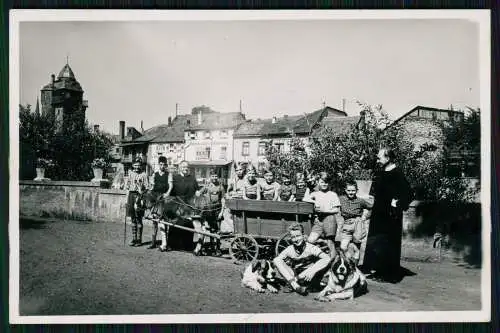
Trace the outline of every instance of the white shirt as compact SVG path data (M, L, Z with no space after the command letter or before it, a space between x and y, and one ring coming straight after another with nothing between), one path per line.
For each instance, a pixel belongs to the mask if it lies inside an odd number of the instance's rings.
M314 202L316 207L317 211L326 213L333 212L338 212L340 205L340 201L336 193L331 191L324 192L322 191L318 191L311 193L310 197L308 201Z
M320 259L320 255L323 253L321 249L315 245L306 242L304 250L300 254L296 252L295 248L292 244L286 248L277 256L277 259L286 260L292 260L293 264L291 265L295 265L300 263L306 261L314 262Z

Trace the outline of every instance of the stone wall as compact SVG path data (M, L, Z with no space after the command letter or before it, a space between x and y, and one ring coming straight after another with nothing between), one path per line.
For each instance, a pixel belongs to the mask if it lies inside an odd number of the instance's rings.
M19 207L21 216L51 217L80 220L123 222L125 215L126 191L121 190L105 189L103 183L60 181L46 181L42 182L34 181L20 181L19 189L20 193Z

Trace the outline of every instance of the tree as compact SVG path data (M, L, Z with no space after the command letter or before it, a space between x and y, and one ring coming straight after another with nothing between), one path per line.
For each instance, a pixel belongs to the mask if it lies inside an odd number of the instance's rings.
M333 188L340 191L347 180L358 179L371 179L375 168L376 154L380 146L384 144L384 140L390 144L399 140L398 131L393 129L385 130L390 122L387 114L383 109L381 105L373 106L362 103L358 103L362 110L364 117L359 124L353 125L346 131L339 133L335 133L331 128L323 127L317 132L313 134L315 138L311 145L311 153L310 160L312 172L327 171L332 177Z
M460 163L458 171L451 167L447 170L449 174L462 174L474 176L479 176L480 170L480 151L481 139L480 116L480 108L475 109L468 107L464 113L464 117L463 121L455 121L452 126L444 126L443 128L446 138L446 158L451 166Z
M104 133L95 133L86 122L84 129L66 128L60 133L54 133L53 129L53 125L48 117L44 115L37 114L31 111L30 105L24 106L20 105L20 145L21 157L20 179L32 179L34 172L36 158L40 157L53 160L55 165L51 170L47 170L46 175L53 180L89 180L93 177L90 165L93 159L100 157L107 158L109 151L113 144L110 136Z
M268 144L266 150L266 157L269 168L278 179L284 172L288 173L292 178L298 173L302 173L309 169L310 165L310 161L308 157L306 144L305 144L304 140L294 135L292 135L290 142L290 149L286 152L281 151L274 145L272 139Z

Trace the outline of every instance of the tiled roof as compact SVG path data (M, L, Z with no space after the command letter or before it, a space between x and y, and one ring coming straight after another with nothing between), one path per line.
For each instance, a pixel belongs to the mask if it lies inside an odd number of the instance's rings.
M306 114L296 121L294 128L294 132L297 133L309 133L314 125L321 120L322 117L326 110L325 109L321 109L308 114Z
M66 64L61 70L58 76L57 77L58 79L65 78L76 80L75 76L72 70L69 65L70 64Z
M148 142L152 140L158 136L163 134L167 131L168 127L168 125L163 124L151 128L144 131L143 135L135 139L134 141L143 142Z
M79 91L83 91L83 90L80 84L76 79L74 74L72 70L67 63L62 69L54 82L53 86L51 82L43 87L43 90L60 89L65 89Z
M222 113L216 112L211 112L209 113L202 113L202 120L201 124L198 124L198 116L192 116L190 127L185 130L208 130L223 129L234 128L241 123L245 121L244 115L239 112Z
M283 118L278 118L274 124L271 119L248 121L240 125L235 132L234 137L265 136L282 135L291 134L293 130L294 124L298 117L289 117Z
M184 132L188 126L188 120L192 121L193 116L189 115L179 115L172 120L172 126L168 127L161 131L161 133L151 140L151 143L164 143L173 142L171 143L180 142L184 142Z
M353 129L353 127L357 125L360 122L361 118L360 116L350 116L346 117L335 117L329 118L327 121L326 119L322 121L322 124L326 127L330 128L331 129L336 133L338 134L342 134L348 132Z
M248 121L239 126L235 133L234 137L250 137L254 136L258 137L265 136L287 135L292 133L297 134L306 134L310 133L314 126L329 114L336 118L345 118L345 112L329 107L323 108L307 114L294 116L287 116L276 119L274 124L271 119L252 121Z

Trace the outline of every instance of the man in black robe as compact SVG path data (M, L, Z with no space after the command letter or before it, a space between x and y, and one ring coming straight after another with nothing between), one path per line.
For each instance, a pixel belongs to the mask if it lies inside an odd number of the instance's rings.
M377 162L381 168L377 175L371 187L370 194L374 197L374 201L368 235L363 266L363 270L368 273L368 277L383 281L394 282L399 281L401 273L400 265L402 232L402 225L403 211L407 210L412 198L412 192L409 184L402 172L400 168L396 166L394 152L389 148L381 148L377 155Z

